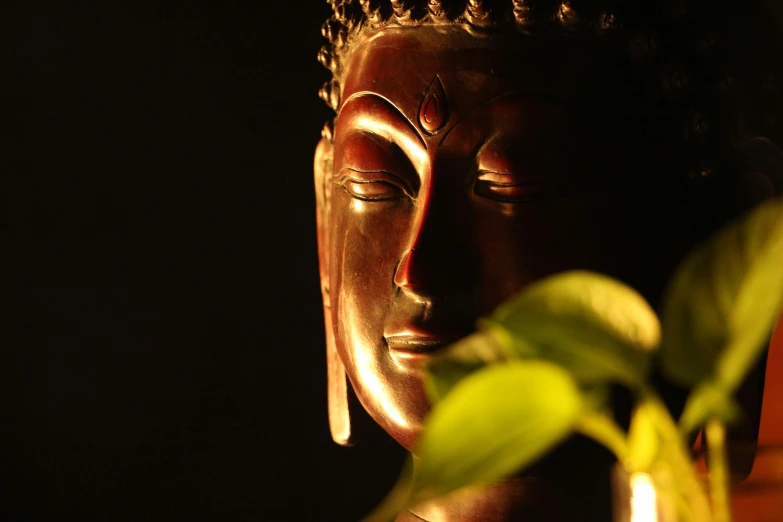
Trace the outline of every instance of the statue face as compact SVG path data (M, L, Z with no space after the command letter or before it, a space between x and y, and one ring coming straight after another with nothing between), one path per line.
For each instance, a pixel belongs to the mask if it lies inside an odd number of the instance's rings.
M323 223L329 238L327 252L332 325L338 351L361 402L375 420L404 446L411 449L428 407L423 387L421 366L433 351L473 331L475 322L531 281L568 269L588 269L619 276L638 287L656 287L659 275L669 272L668 258L679 254L681 243L661 215L676 216L671 203L660 199L654 176L672 159L660 144L651 144L638 120L638 109L624 76L582 43L516 37L512 40L472 36L461 28L387 28L355 44L344 71L342 101L334 131L334 154L329 207ZM643 279L631 272L642 262L646 268Z

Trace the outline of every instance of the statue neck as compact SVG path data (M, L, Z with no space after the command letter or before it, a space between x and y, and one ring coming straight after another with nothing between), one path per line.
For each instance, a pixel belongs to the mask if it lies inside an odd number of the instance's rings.
M528 505L535 496L536 485L533 480L521 479L515 479L487 486L464 489L438 499L415 506L398 517L396 522L504 522L515 520L513 514L519 506Z
M550 467L512 479L486 486L463 489L441 498L415 506L397 518L396 522L568 522L576 520L591 522L607 522L611 520L611 498L609 474L609 467L606 462L597 462L593 459L576 459L572 462Z

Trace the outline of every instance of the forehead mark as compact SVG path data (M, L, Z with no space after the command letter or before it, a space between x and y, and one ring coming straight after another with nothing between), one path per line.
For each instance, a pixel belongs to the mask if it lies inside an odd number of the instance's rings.
M448 122L449 116L449 105L445 89L441 80L436 73L420 103L418 114L418 122L423 131L429 135L434 135L444 128Z

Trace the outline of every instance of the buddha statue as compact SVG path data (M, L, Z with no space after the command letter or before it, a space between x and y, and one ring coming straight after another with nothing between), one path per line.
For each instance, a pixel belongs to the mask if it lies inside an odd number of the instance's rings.
M422 364L436 351L473 331L475 321L532 281L564 270L583 269L609 274L630 284L655 305L674 266L693 245L732 216L781 189L781 155L766 135L773 124L755 119L747 100L762 104L763 95L749 96L732 71L732 55L721 43L716 9L677 1L564 0L331 0L334 14L322 27L328 41L318 58L333 74L319 94L337 113L325 127L315 157L319 258L327 343L330 430L336 443L354 442L355 397L373 420L406 449L413 450L429 405L423 388ZM577 439L518 479L409 510L399 521L478 521L608 519L608 456Z

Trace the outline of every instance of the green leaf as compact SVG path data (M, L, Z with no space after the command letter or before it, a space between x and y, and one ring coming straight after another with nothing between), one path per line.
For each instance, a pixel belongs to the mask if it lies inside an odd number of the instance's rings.
M679 385L694 386L708 378L728 394L733 392L766 347L766 341L783 302L783 200L777 199L765 203L718 233L688 256L675 275L667 290L663 305L662 367L667 376Z
M562 369L552 364L539 361L513 361L508 363L489 366L470 375L458 383L448 395L434 407L426 423L415 453L420 460L411 497L413 503L472 484L492 482L512 475L539 458L570 434L582 408L582 397L574 380Z
M509 476L540 457L569 434L582 408L582 398L575 382L564 370L552 364L538 361L516 361L485 368L463 379L431 412L416 451L420 461L416 485L422 490L433 488L446 492L474 483L486 483Z
M576 383L564 370L553 364L541 361L513 361L487 366L465 377L434 407L427 419L416 450L417 464L414 473L410 460L395 486L383 502L362 522L390 522L405 508L472 484L485 484L513 475L542 456L570 434L583 408L582 397Z
M660 326L657 316L641 295L631 288L609 277L584 271L573 271L549 277L528 287L501 307L479 326L490 324L505 331L510 348L525 356L534 355L554 362L564 367L581 382L596 382L619 381L634 387L644 379L649 368L651 353L657 348L660 338Z
M444 350L433 357L427 365L427 372L425 376L425 384L428 395L432 403L437 403L461 380L471 373L491 363L504 362L516 357L514 353L504 347L491 331L481 331L468 336L449 346Z
M686 436L703 425L709 420L716 419L725 423L730 423L736 420L740 415L740 408L732 397L732 393L728 391L723 387L716 385L713 381L707 380L701 384L689 395L679 422L680 431Z

